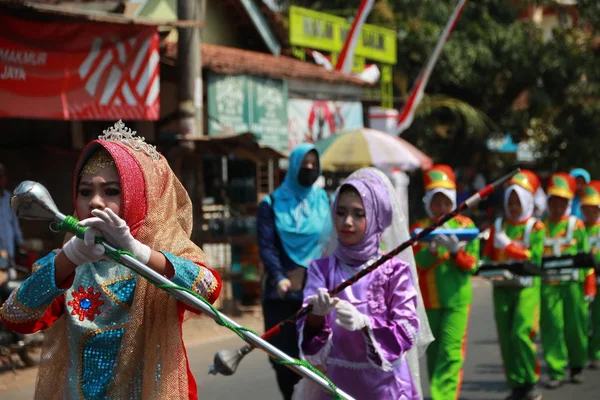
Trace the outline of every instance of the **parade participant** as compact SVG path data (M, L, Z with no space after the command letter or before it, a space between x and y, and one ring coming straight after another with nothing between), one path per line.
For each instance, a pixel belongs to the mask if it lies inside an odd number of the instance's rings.
M472 299L471 276L476 270L479 256L479 240L475 239L465 246L455 235L437 235L431 243L420 243L414 247L416 261L419 274L419 280L427 314L435 340L427 349L427 360L431 386L431 396L433 400L455 399L459 397L462 381L462 368L465 357L468 320ZM426 194L424 200L426 211L429 218L418 222L411 227L411 232L418 228L424 228L438 218L456 208L456 195L455 176L452 168L446 165L435 165L425 173L424 180ZM442 227L448 229L475 228L474 223L467 217L460 215L445 223Z
M581 204L581 210L583 215L590 248L596 260L600 265L600 181L595 180L584 186L582 193ZM600 368L600 299L597 295L591 304L591 334L589 338L589 348L588 352L590 359L590 368L595 369Z
M538 400L542 397L535 387L539 379L539 364L537 360L537 350L534 340L538 330L540 307L540 277L517 277L509 280L493 280L494 312L506 378L513 392L506 400ZM533 217L535 205L534 197L540 185L538 177L530 170L522 170L507 183L504 198L505 219L499 217L495 222L485 248L484 259L494 262L519 261L530 261L541 267L541 261L544 248L545 226Z
M585 300L585 296L595 290L595 279L592 271L574 269L568 270L564 269L559 271L546 271L542 279L541 294L541 340L549 376L549 380L546 386L550 389L555 389L562 385L565 379L565 369L569 364L571 371L571 380L575 383L583 383L582 371L587 361L588 305ZM584 223L576 217L571 215L571 201L575 197L576 185L575 178L564 172L558 172L551 176L547 190L549 216L543 221L546 228L544 256L574 255L580 252L587 252L589 248Z
M418 353L412 358L410 349L416 346L423 351L432 338L425 318L418 288L412 255L409 251L384 263L376 270L343 291L332 299L327 292L357 273L369 261L381 256L382 240L388 248L408 239L408 232L399 201L390 182L383 174L372 169L364 169L356 172L338 189L332 211L335 229L332 240L336 245L331 256L316 261L310 266L304 294L305 304L313 306L312 312L297 322L301 356L312 364L325 367L327 375L335 385L357 399L375 398L380 399L420 399L420 382L418 378ZM327 398L326 394L307 397L305 390L300 398ZM420 328L419 313L424 322Z
M5 166L0 163L0 257L6 257L10 262L14 262L16 249L23 244L23 239L17 218L14 214L10 206L10 192L6 190L7 182L7 174Z
M331 227L331 221L329 215L329 200L326 192L314 184L320 174L320 165L317 151L312 144L301 144L292 150L289 160L289 169L281 186L259 204L257 218L257 230L260 255L264 268L262 302L266 331L288 316L297 312L302 307L302 290L305 279L305 272L311 261L321 257L324 244ZM288 368L270 360L276 373L278 385L284 399L291 399L294 388L300 377ZM295 327L291 324L270 342L292 357L298 358L297 337Z
M42 361L39 370L35 399L132 399L197 398L195 381L190 371L182 336L182 325L186 306L129 269L108 258L102 245L94 243L97 236L103 236L111 245L126 251L157 272L213 302L218 296L221 286L219 275L207 267L204 252L190 240L192 225L192 204L185 190L170 168L165 158L119 121L96 140L87 145L82 152L76 167L73 180L75 215L86 229L85 238L69 237L60 250L56 250L35 263L33 275L13 292L0 311L3 323L17 332L29 333L44 329L45 337Z
M582 219L583 217L581 210L581 197L583 194L583 188L586 184L590 182L591 178L589 172L584 169L580 168L576 168L570 171L570 175L575 178L577 186L576 189L575 196L573 199L571 207L571 215L576 217Z

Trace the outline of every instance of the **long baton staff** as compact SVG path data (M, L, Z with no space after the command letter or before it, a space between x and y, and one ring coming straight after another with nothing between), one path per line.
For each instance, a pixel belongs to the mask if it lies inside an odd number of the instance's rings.
M44 186L36 182L23 181L15 190L11 199L11 207L18 217L27 219L46 220L62 223L68 219L75 220L59 212L51 196ZM284 361L286 365L297 373L314 381L324 390L333 395L337 395L344 399L353 400L353 398L339 389L335 391L326 380L307 367L297 364L294 359L253 333L241 329L239 333L254 347L259 347L272 357ZM118 254L119 262L128 267L155 284L174 286L171 281L129 255L121 252L106 242L100 242L109 253ZM223 321L237 328L243 328L238 324L226 316L216 311L190 293L172 288L161 287L172 295L189 306L201 311L210 316L216 321ZM80 234L84 231L80 226L75 234Z
M520 171L520 169L516 169L510 173L496 180L479 191L460 204L455 210L440 217L435 223L424 229L417 234L388 253L375 260L365 263L366 267L349 279L343 282L333 289L329 291L329 295L333 297L365 276L373 271L381 265L409 247L413 245L449 220L465 210L474 207L483 199L487 197L503 184ZM251 345L246 345L234 350L221 350L216 353L214 359L214 365L210 366L209 373L213 374L232 375L236 371L239 364L243 358L255 348ZM264 333L261 338L267 341L280 333L284 326L295 323L299 319L312 311L312 305L308 305L300 310L295 314L282 321Z

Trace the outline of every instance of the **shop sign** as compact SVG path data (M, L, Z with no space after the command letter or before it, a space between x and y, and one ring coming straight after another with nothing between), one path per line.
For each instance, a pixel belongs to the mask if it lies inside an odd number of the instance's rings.
M336 54L341 52L347 35L352 25L344 18L291 5L289 12L289 27L290 43L295 46L330 52ZM365 59L393 65L397 63L396 42L396 33L392 30L369 24L364 24L354 55Z
M207 79L209 121L208 122L208 135L214 135L230 129L238 133L251 132L257 136L260 144L282 151L287 150L287 143L288 139L287 128L288 119L287 114L287 81L244 75L223 75L209 72Z

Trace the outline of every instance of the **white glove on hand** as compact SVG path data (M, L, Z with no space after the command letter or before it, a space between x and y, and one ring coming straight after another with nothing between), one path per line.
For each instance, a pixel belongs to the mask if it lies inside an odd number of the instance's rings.
M437 255L438 247L437 243L433 240L429 242L427 247L429 252L435 255Z
M494 248L502 250L512 243L512 240L507 236L505 232L501 231L503 232L495 232L494 237Z
M286 278L280 280L277 284L277 292L282 299L285 295L290 289L292 285L290 280Z
M87 262L96 262L103 258L105 253L105 249L103 245L95 243L95 237L102 235L96 230L92 228L88 228L85 232L84 239L80 239L74 236L63 246L62 250L67 258L73 263L77 265L81 265Z
M317 295L312 295L307 298L307 304L314 306L311 313L317 315L321 316L325 316L335 309L336 305L340 299L336 298L331 298L326 288L319 288Z
M585 303L586 302L591 303L594 301L595 297L596 296L586 295L584 298Z
M347 301L343 300L339 300L335 307L337 315L336 318L335 323L339 326L349 331L354 331L359 330L367 326L370 326L370 322L368 316L359 312L352 304Z
M455 254L459 251L461 247L459 239L456 235L452 235L448 236L444 234L435 236L434 242L437 246L441 246L446 248L451 254Z
M132 236L126 222L117 215L108 207L103 210L92 210L93 218L89 218L79 222L80 226L96 228L105 237L109 244L113 246L131 253L141 262L146 265L149 262L152 251L148 246L143 244Z

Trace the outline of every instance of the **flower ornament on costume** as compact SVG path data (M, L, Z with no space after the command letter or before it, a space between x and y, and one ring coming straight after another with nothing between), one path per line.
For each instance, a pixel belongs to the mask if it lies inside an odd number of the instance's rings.
M383 287L393 273L394 269L392 264L388 264L383 266L375 272L377 274L368 289L367 298L369 308L372 314L382 314L387 311L387 306L385 302L385 291Z
M101 292L96 293L91 285L86 291L81 285L77 291L72 291L73 300L69 301L67 304L73 308L70 314L79 316L79 321L84 321L85 317L92 322L95 318L95 316L101 313L100 307L105 303L101 300L100 301Z
M149 144L145 142L145 138L140 136L136 136L137 131L132 131L130 128L126 127L122 120L118 120L113 126L106 130L103 130L103 135L98 136L98 140L120 142L137 151L141 151L156 161L160 160L160 156L155 146Z

